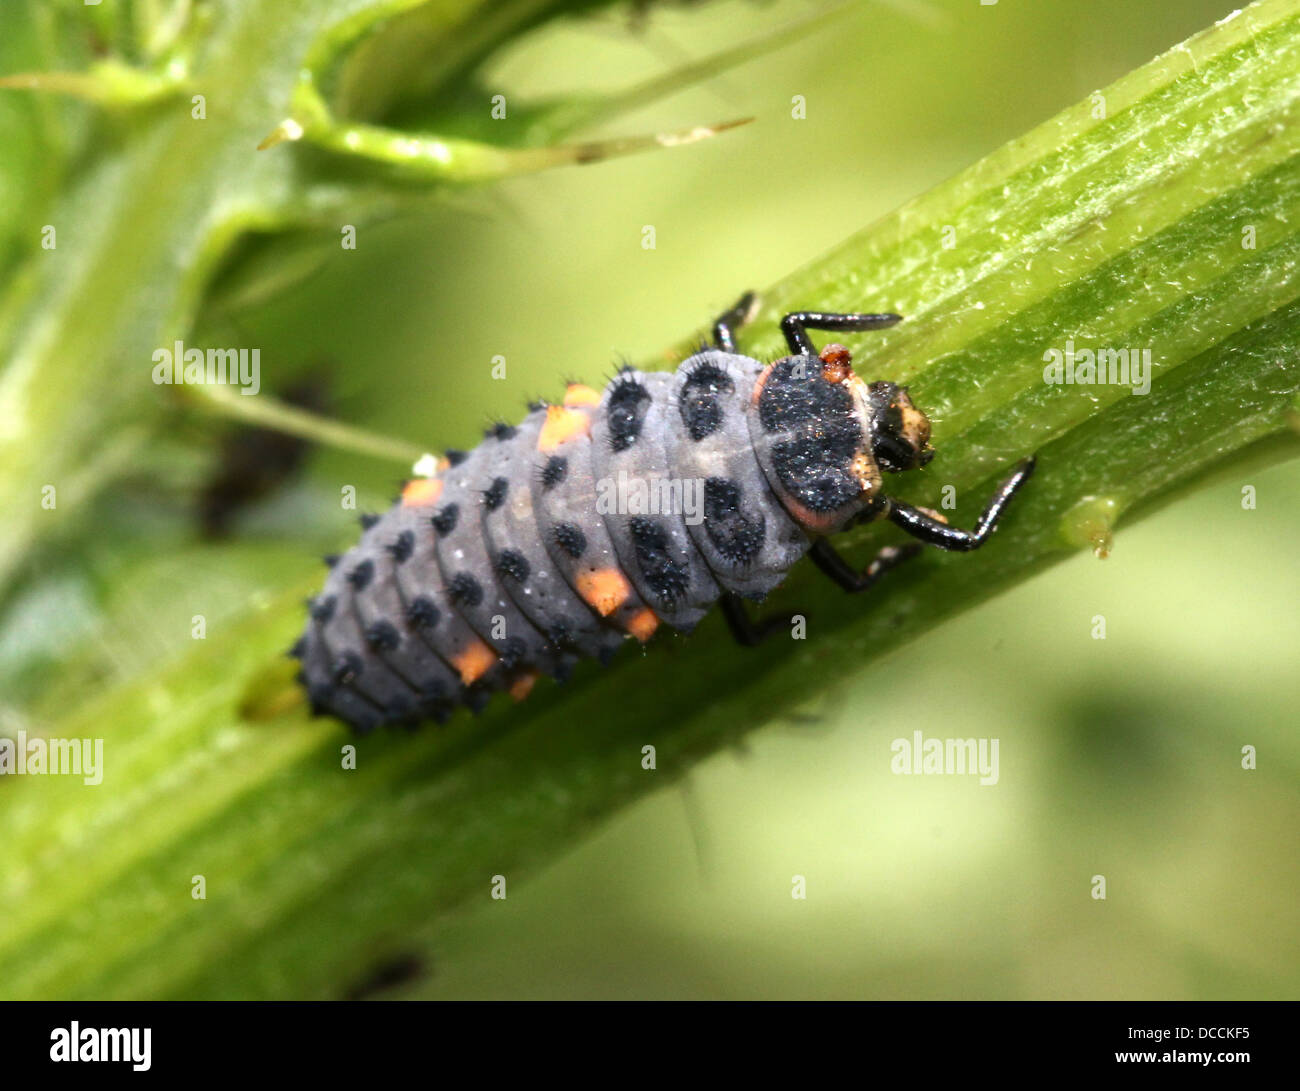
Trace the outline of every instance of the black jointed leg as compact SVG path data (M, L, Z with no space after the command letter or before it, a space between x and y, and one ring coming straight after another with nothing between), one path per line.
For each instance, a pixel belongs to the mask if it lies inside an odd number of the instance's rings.
M758 300L755 292L748 291L728 310L716 319L713 326L714 343L717 348L729 353L735 353L734 331L752 319Z
M746 646L756 646L775 633L791 626L795 615L791 614L781 614L755 620L750 618L742 599L734 593L728 591L720 598L720 606L733 637L737 643Z
M920 553L920 544L912 543L899 547L892 546L882 548L868 566L860 571L847 562L831 544L828 540L823 538L816 541L810 551L810 556L819 569L845 591L854 593L866 591L886 572Z
M1035 459L1031 457L1022 461L1015 470L997 489L972 531L955 528L912 506L898 501L891 501L890 520L921 541L948 551L970 551L980 547L991 535L1010 500L1031 475L1035 466Z
M858 313L791 312L783 317L781 327L792 355L817 356L818 352L807 333L807 329L856 332L888 328L902 321L902 316L890 313L868 314Z

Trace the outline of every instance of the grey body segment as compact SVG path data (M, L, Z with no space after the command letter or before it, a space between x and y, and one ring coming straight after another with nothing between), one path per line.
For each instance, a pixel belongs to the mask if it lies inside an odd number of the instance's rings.
M354 581L364 562L363 547L359 546L339 562L331 572L321 595L314 600L315 632L323 643L327 660L331 665L331 679L334 684L354 691L384 713L386 718L410 714L418 709L421 699L416 690L382 660L375 656L366 641L363 622L356 608Z
M353 686L336 684L333 680L334 667L320 625L310 620L299 650L303 680L313 712L330 712L363 731L379 726L387 718L382 709L358 692Z
M458 673L421 637L422 630L409 624L407 608L397 581L396 567L407 562L399 559L405 551L397 552L398 538L403 533L414 533L395 510L364 535L362 541L349 557L349 564L369 561L374 572L364 587L354 593L355 606L368 646L395 674L401 676L432 711L459 702L463 689ZM426 519L420 532L428 534L430 530Z
M445 589L460 614L483 640L493 648L507 671L514 673L517 668L534 667L546 673L556 674L563 657L545 635L525 616L502 585L490 557L483 524L484 507L491 489L507 500L521 464L526 474L527 461L518 458L517 432L509 438L488 437L457 469L456 475L448 474L437 507L442 511L455 504L459 518L447 533L435 533L435 550Z
M664 436L671 426L673 374L624 371L607 387L593 420L594 471L605 524L624 570L658 618L681 631L691 631L722 594L704 558L695 547L681 510L685 484L669 461ZM648 397L627 398L620 395L639 386Z
M790 567L808 551L812 541L792 520L770 488L753 450L746 407L764 366L758 360L708 349L686 360L673 376L665 441L669 463L683 480L702 482L703 520L687 519L687 529L718 583L725 589L759 601L783 580Z
M579 599L588 605L592 623L603 621L620 633L627 632L646 605L623 574L625 592L597 599L596 592L606 592L604 573L624 573L603 519L597 510L597 497L593 461L594 440L584 432L579 432L554 449L540 454L563 461L563 479L549 488L542 472L532 479L532 499L543 543L555 567Z
M440 507L406 507L399 504L386 514L380 524L394 540L404 529L413 532L412 551L407 560L394 568L395 581L416 634L459 673L462 657L481 640L452 602L445 586L437 560L435 548L436 533L431 523L432 514ZM499 662L480 677L470 680L478 683L480 689L498 688L504 684L504 671ZM444 474L444 490L447 481L460 476L461 467L453 467Z
M558 647L571 650L578 656L607 657L621 644L622 635L608 626L577 595L546 548L545 516L534 503L534 486L543 484L540 480L547 456L537 451L538 440L548 412L543 408L531 413L518 427L513 442L517 452L510 471L509 488L502 502L494 508L484 507L483 524L492 564L508 594L524 615ZM552 489L564 483L552 482Z

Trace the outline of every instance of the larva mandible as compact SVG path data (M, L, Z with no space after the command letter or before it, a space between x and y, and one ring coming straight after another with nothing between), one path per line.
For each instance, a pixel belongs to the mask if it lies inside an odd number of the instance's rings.
M742 600L761 600L805 553L846 591L864 591L885 571L919 551L919 544L886 548L861 572L838 555L827 537L860 522L887 518L921 542L948 550L972 550L986 542L1011 498L1033 471L1033 459L1024 460L996 491L972 532L951 527L940 517L885 495L882 475L918 468L931 459L930 423L902 386L859 379L844 345L815 348L806 330L851 331L882 329L902 320L895 314L790 313L781 322L791 354L767 365L736 352L732 333L755 311L755 296L749 292L714 323L714 339L669 374L623 369L602 391L572 383L559 405L536 405L519 426L496 425L472 452L448 452L436 476L410 481L387 514L365 518L360 542L333 565L323 591L310 604L307 628L293 650L314 712L332 714L363 732L385 723L443 720L461 703L477 710L499 689L521 700L542 673L563 678L581 656L608 659L628 636L645 643L662 623L686 633L718 602L736 639L751 645L787 623L786 617L754 622ZM597 501L612 481L701 483L702 518L687 519L682 511L613 510Z

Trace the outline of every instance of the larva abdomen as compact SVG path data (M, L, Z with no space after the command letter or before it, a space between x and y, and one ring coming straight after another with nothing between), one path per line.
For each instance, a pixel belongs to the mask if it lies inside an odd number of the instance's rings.
M763 369L756 360L707 350L684 362L675 374L622 371L601 393L571 385L562 404L539 407L517 427L497 426L474 450L430 480L416 480L336 566L316 604L333 602L323 624L312 623L304 637L303 674L315 703L360 726L444 714L457 703L478 704L493 690L509 689L520 696L538 673L563 676L578 655L607 659L628 635L647 641L661 623L689 632L725 589L760 599L807 547L807 539L767 488L751 448L746 401Z

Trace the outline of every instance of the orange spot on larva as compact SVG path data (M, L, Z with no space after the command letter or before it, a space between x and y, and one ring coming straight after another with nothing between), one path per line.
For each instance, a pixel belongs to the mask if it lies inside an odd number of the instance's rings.
M548 453L553 451L563 444L580 435L588 434L590 430L590 417L585 411L561 406L548 406L546 418L538 437L537 448L539 452Z
M630 634L643 644L647 642L658 628L660 620L650 608L646 607L639 611L627 620L626 626Z
M602 617L608 616L626 600L631 591L628 581L617 568L610 567L580 573L576 580L577 589L583 600Z
M845 346L837 343L825 345L820 354L820 359L823 365L822 370L823 378L832 383L842 383L852 375L851 360L851 354Z
M769 365L762 370L755 383L751 397L751 401L753 405L757 406L762 392L774 365Z
M818 513L811 510L789 496L781 496L782 502L791 516L800 524L807 529L817 533L827 534L831 532L836 528L837 516L835 512L825 513Z
M563 405L570 408L585 406L596 407L600 401L600 393L590 387L582 384L570 384L566 389L563 401Z
M429 506L435 503L442 492L443 484L442 480L437 478L414 478L406 483L402 490L401 497L401 504L405 507Z
M529 695L540 675L537 670L528 670L512 682L508 689L509 696L515 701L521 702Z
M463 683L469 686L494 665L498 658L495 652L485 642L471 637L471 642L459 653L452 657L451 661L459 673Z

